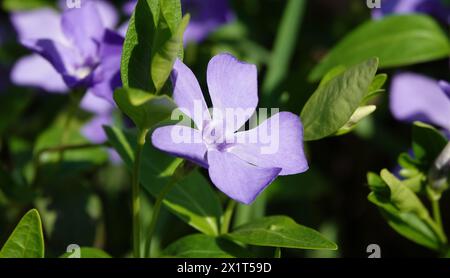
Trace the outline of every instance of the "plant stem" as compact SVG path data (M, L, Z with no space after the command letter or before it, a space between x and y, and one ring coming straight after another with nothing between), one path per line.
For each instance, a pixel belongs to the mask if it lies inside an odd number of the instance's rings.
M237 203L232 199L230 199L226 208L223 219L220 232L221 234L225 234L228 233L230 226L231 221L233 214L235 208Z
M152 217L148 232L148 239L145 251L145 257L150 257L151 247L152 240L155 232L157 222L163 201L166 196L177 183L178 182L178 178L176 176L172 176L172 177L168 183L163 187L158 196L153 207Z
M274 255L274 258L281 258L281 249L280 247L276 247Z
M135 258L141 258L140 245L140 226L141 228L140 219L140 171L142 151L145 143L145 139L148 132L147 128L146 130L140 130L137 144L135 152L135 158L132 175L132 211L133 243L133 254Z
M443 232L442 218L441 215L440 208L439 199L433 199L432 197L431 202L432 204L433 218L438 228Z

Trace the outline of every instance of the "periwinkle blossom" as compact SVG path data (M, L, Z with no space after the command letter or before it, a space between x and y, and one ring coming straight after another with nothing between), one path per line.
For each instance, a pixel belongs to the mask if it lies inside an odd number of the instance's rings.
M110 29L117 23L117 15L110 5L103 1L83 1L80 8L65 9L61 14L55 10L48 8L15 13L11 15L11 20L18 34L21 43L35 53L20 59L12 69L11 78L16 85L33 86L38 87L53 93L66 93L73 89L80 88L87 88L85 96L81 103L81 107L94 114L93 118L82 130L83 134L91 141L98 142L105 139L101 125L111 123L111 113L115 106L112 98L113 90L121 84L119 70L123 38Z
M244 131L239 131L255 112L258 101L257 71L256 66L238 61L235 57L228 54L219 54L210 60L207 70L207 82L213 107L212 112L209 111L198 82L191 70L178 59L175 63L171 78L174 89L173 96L174 100L182 112L190 117L195 124L196 128L180 124L160 127L153 132L151 138L153 145L158 149L191 161L207 169L212 182L220 190L233 199L245 204L249 204L279 175L290 175L304 172L309 168L303 149L303 128L299 117L289 112L279 112L252 129ZM261 140L269 133L272 140L269 144L275 148L267 149L269 141ZM183 137L188 134L189 140L180 140L178 136Z
M377 9L373 9L372 17L376 18L380 18L387 15L392 14L399 14L422 13L427 14L434 17L441 22L445 23L450 24L450 7L448 4L444 4L443 0L381 0L381 8Z
M184 34L184 43L197 42L201 42L212 32L221 26L233 20L234 16L229 6L229 0L181 0L183 13L189 13L191 17L189 24ZM131 15L137 2L136 0L131 0L126 3L123 8L126 14ZM126 27L121 27L123 34L126 32Z
M408 122L421 121L434 125L443 129L450 135L450 84L445 81L438 81L423 75L407 72L396 74L392 81L390 92L390 111L397 120Z

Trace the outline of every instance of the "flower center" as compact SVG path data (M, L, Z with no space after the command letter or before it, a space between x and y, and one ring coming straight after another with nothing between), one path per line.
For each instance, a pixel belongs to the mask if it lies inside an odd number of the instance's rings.
M213 149L221 151L226 151L231 145L232 147L232 143L227 142L226 138L226 133L222 124L216 121L212 121L205 125L205 126L202 132L202 135L203 141L206 145L208 149Z

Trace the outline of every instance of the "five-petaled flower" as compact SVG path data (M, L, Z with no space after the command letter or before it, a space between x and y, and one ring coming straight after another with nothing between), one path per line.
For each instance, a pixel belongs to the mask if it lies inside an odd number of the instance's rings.
M172 81L174 89L173 97L180 110L191 118L195 124L196 128L178 124L160 127L155 130L152 135L152 143L158 149L189 160L208 169L209 175L214 185L231 198L248 205L279 175L289 175L305 172L308 168L308 164L304 154L303 145L303 128L299 117L289 112L281 112L268 119L255 128L244 131L239 130L249 119L251 115L255 112L258 101L257 82L257 66L241 62L229 54L221 54L212 58L207 69L207 80L209 92L213 107L212 114L208 109L198 82L191 70L178 59L175 63L172 75ZM277 134L277 149L270 152L264 152L265 143L259 140L253 141L249 138L261 138L261 134L268 133ZM193 140L189 142L178 142L173 136L180 133L191 134ZM228 111L251 111L243 115L237 113L228 118ZM199 105L202 113L197 112Z
M11 15L11 20L18 34L21 43L36 53L20 59L12 69L11 78L14 84L40 87L48 92L65 93L76 87L85 87L87 91L81 103L81 108L94 114L93 119L83 127L82 132L90 141L97 143L107 140L101 125L112 123L112 111L116 108L112 98L114 88L121 86L120 73L120 61L123 41L123 37L110 29L116 25L118 17L113 7L105 1L97 0L81 1L81 7L70 9L62 5L65 8L61 14L54 10L49 8L20 12Z

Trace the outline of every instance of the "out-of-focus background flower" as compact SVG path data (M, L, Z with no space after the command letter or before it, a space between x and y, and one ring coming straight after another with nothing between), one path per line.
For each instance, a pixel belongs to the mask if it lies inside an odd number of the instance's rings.
M44 39L56 35L61 15L68 12L64 1L44 0L23 1L3 0L0 15L0 243L4 242L20 217L31 207L37 207L43 219L48 256L60 256L69 244L99 247L114 256L127 256L130 249L130 231L129 174L114 152L105 147L67 151L62 160L57 153L47 153L46 148L60 144L99 144L105 141L101 125L130 126L129 121L122 116L111 101L113 89L121 84L113 81L119 69L118 54L113 55L114 59L104 59L97 48L84 62L94 67L89 69L81 67L77 72L83 84L88 93L80 100L78 89L69 89L67 77L34 48L34 52L24 47L25 34L34 28L43 35L32 39ZM367 257L366 247L373 242L381 246L384 257L433 256L432 252L404 239L388 226L375 206L367 202L366 172L395 167L398 154L410 148L411 135L410 116L400 117L394 105L398 100L403 108L409 101L401 99L406 91L428 86L445 107L450 105L450 95L438 86L440 80L449 81L449 60L443 60L381 71L389 74L388 93L379 98L377 112L365 119L352 134L306 144L310 168L305 174L278 178L265 194L268 203L266 214L287 214L300 223L315 228L339 245L339 251L311 251L285 250L283 256L304 257ZM261 105L275 107L298 114L318 84L307 81L309 72L339 40L361 23L397 13L426 13L434 18L448 31L450 3L444 0L401 1L383 0L383 9L372 11L360 0L322 0L308 1L302 23L292 23L290 30L295 47L288 69L275 85L262 84L267 71L278 30L287 1L273 0L181 0L183 12L191 14L191 22L185 34L184 62L194 71L205 92L207 64L211 57L222 52L228 52L243 60L258 65ZM124 35L135 1L93 1L105 28L116 36ZM193 231L190 227L163 210L154 249L163 248L174 239ZM440 128L449 129L449 111L445 111L428 121ZM144 222L149 222L151 203L144 201ZM448 193L442 202L442 212L450 212ZM446 228L450 232L450 213L444 213ZM95 93L94 87L102 83L101 93ZM80 18L75 24L83 24L89 19ZM100 41L106 44L112 41L102 37ZM267 91L271 92L272 98L265 98ZM34 163L36 155L40 156L39 163ZM80 46L73 44L76 53ZM95 71L103 66L104 71Z

